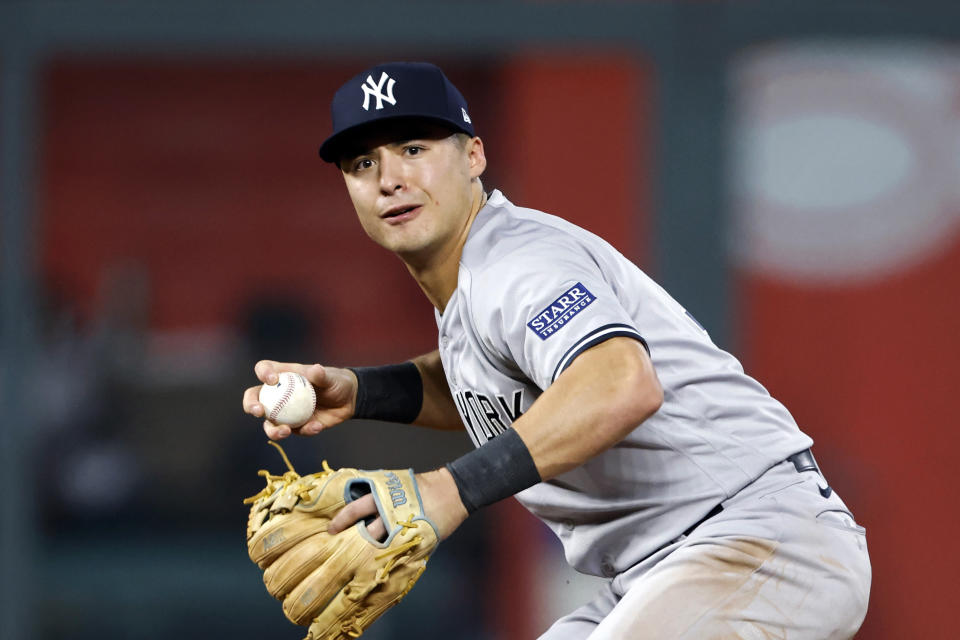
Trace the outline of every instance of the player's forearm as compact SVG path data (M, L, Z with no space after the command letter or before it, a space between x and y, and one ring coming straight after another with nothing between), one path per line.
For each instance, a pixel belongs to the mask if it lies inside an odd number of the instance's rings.
M628 338L613 338L584 352L557 379L513 426L528 448L542 479L547 480L576 467L620 441L632 430L658 410L662 403L662 391L648 356L640 343Z
M413 422L419 426L447 430L458 430L464 428L449 389L440 357L439 351L434 351L417 357L412 360L420 372L423 385L423 399L420 413Z

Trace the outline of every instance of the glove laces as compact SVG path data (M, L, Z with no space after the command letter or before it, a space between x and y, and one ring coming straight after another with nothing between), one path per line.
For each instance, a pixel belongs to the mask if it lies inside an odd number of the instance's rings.
M397 565L405 562L408 551L419 545L422 541L422 537L418 535L404 544L386 550L374 556L377 561L384 558L390 558L377 572L374 580L377 585L384 584L389 578L390 573ZM360 623L371 606L359 604L350 619L342 622L339 631L346 636L352 638L359 638L365 629ZM423 569L423 567L396 597L398 600L406 595L413 586ZM396 521L405 530L418 527L413 521L414 516L410 515L406 521ZM347 597L354 599L349 593L349 584L347 590Z
M259 470L257 475L266 478L266 486L258 493L243 500L243 504L250 504L272 495L279 490L301 481L302 477L295 470L287 455L281 446L272 440L267 443L276 448L279 452L288 469L283 475L275 475L264 469ZM321 471L313 475L315 479L321 479L335 472L329 466L327 461L323 459ZM300 499L306 499L308 493L313 487L313 483L305 484L296 492Z

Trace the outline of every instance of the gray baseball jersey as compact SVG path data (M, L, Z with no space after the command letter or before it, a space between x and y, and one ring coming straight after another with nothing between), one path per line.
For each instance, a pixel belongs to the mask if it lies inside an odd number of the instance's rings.
M571 471L519 493L517 499L560 537L569 563L584 573L610 576L627 569L683 533L721 501L730 497L777 463L813 444L785 409L726 352L717 347L693 317L650 278L604 240L560 218L514 205L495 190L473 222L460 263L457 288L442 315L438 313L440 354L453 397L471 439L477 447L508 428L581 352L613 336L631 336L646 346L665 394L662 408L619 443Z

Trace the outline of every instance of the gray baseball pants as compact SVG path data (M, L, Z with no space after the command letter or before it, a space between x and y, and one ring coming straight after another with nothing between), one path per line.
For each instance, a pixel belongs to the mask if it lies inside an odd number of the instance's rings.
M723 510L684 536L608 582L592 601L558 620L539 640L702 640L723 639L830 640L852 638L866 615L871 576L865 533L835 492L825 498L820 492L825 483L816 470L799 473L790 462L781 462L723 504Z

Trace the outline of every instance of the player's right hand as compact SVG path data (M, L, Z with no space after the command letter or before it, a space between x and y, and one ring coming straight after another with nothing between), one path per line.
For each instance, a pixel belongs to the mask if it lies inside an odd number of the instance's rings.
M293 433L304 435L314 435L325 429L336 425L352 417L354 413L358 386L355 374L351 370L332 367L327 367L317 364L309 365L261 360L253 368L258 379L265 384L276 384L278 374L287 371L301 374L314 386L316 393L316 409L311 419L299 427L295 428L285 424L276 424L268 420L264 420L263 427L265 433L272 440L284 439ZM261 419L266 413L259 401L259 394L262 384L247 388L243 396L243 411Z

